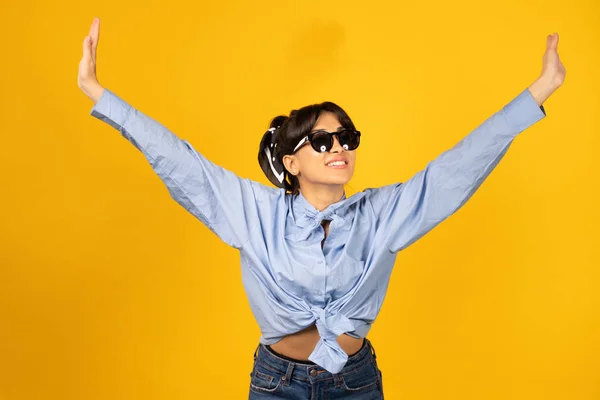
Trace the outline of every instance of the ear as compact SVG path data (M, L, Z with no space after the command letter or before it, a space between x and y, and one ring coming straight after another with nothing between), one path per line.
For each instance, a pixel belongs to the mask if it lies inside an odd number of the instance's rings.
M298 174L299 170L298 163L298 161L296 157L292 155L285 155L282 160L285 167L289 174L294 175L294 176Z

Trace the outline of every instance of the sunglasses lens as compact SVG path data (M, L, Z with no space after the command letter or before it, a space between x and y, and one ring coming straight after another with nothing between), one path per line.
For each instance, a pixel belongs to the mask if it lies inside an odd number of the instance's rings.
M332 146L331 137L326 133L316 133L312 138L312 147L318 152L322 152L320 153L326 152L330 150Z
M360 138L359 134L355 131L349 130L340 132L338 137L341 145L346 150L354 150L358 147L360 142Z

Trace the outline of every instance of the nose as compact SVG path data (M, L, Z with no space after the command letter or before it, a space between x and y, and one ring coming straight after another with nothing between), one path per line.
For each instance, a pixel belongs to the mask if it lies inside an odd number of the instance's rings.
M343 151L345 151L343 147L339 143L337 135L334 135L333 138L333 145L331 149L330 150L331 153L337 153Z

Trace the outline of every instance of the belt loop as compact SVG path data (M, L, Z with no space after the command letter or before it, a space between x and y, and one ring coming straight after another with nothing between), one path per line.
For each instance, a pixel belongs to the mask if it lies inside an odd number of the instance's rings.
M333 374L334 379L335 387L339 389L341 386L342 379L341 377L341 373L336 373L338 374Z
M286 373L282 378L284 381L283 385L285 386L289 386L291 383L291 379L293 370L295 366L295 363L291 362L288 362L288 365Z
M255 350L254 355L254 359L258 358L257 357L257 355L260 345L261 345L260 341L259 343Z
M368 344L371 350L372 355L375 360L376 358L376 353L374 348L370 341L368 341ZM365 340L369 340L367 339L365 338Z

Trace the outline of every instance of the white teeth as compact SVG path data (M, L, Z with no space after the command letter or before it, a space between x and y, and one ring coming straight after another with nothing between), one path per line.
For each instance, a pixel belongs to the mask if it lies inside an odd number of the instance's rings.
M334 166L345 165L345 162L343 161L334 161L336 162L332 162L328 164L326 165L328 166Z

